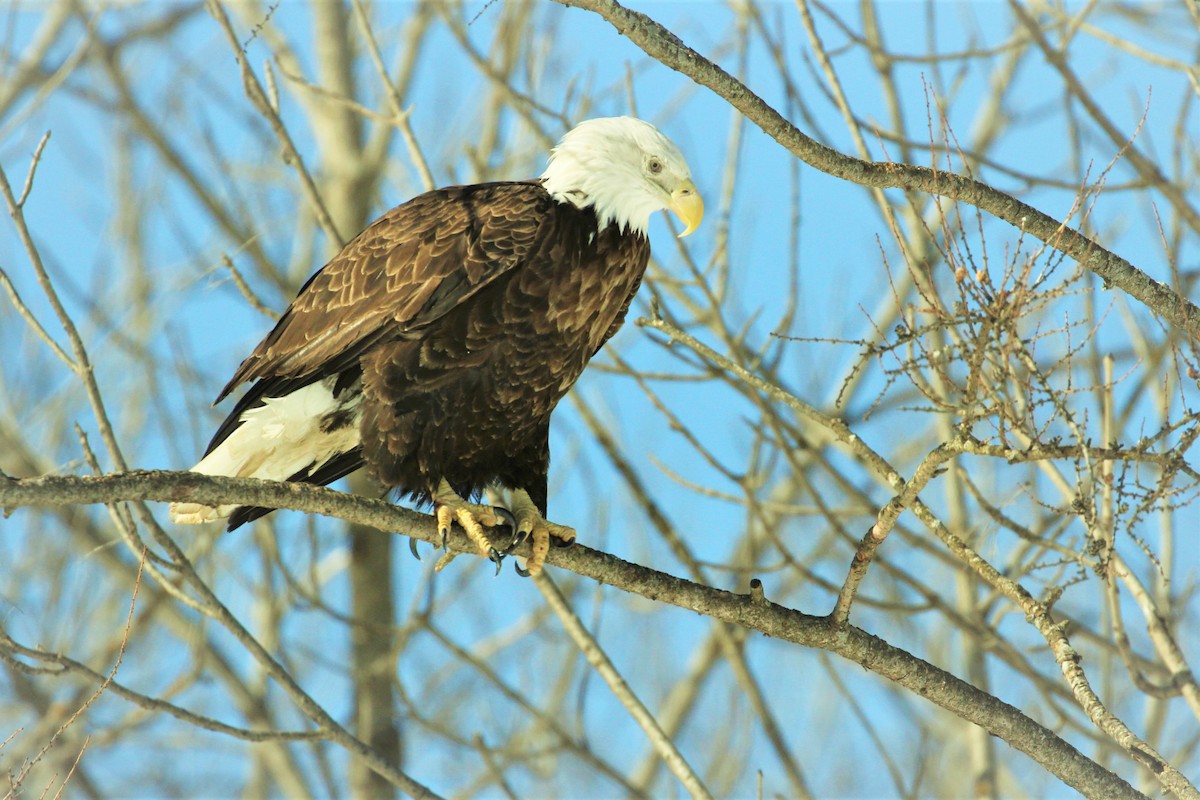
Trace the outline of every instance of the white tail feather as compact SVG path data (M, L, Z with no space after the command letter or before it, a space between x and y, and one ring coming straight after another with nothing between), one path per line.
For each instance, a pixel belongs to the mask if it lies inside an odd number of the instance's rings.
M336 398L332 394L333 378L304 387L282 398L264 398L264 405L248 410L241 415L241 424L216 448L190 470L201 474L285 480L305 469L314 471L338 454L351 450L360 443L358 425L360 396ZM174 523L198 524L228 517L237 505L208 506L196 503L180 502L170 504L169 513ZM323 418L340 411L350 411L350 424L327 431L322 430Z

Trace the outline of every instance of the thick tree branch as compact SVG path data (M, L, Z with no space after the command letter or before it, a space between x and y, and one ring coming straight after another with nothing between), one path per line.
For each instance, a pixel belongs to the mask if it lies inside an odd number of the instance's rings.
M14 508L25 506L56 506L146 500L156 501L185 500L219 505L223 496L231 503L288 508L289 493L299 493L304 499L295 504L315 513L330 514L329 508L352 510L341 518L351 521L374 520L386 510L403 511L381 501L358 498L321 487L310 487L298 484L279 484L249 479L215 478L188 472L154 471L135 471L99 476L50 476L21 480L0 473L0 507L6 515ZM435 798L439 796L400 770L345 729L293 679L289 673L219 600L199 577L175 542L163 533L156 537L200 596L202 610L222 624L266 670L305 715L328 733L328 737L412 797ZM392 525L402 524L405 517L425 520L430 529L423 538L433 539L431 519L410 511L390 517ZM353 508L364 503L367 507L365 514L355 516ZM368 521L361 523L379 528L396 529ZM465 535L459 545L467 547Z
M1064 782L1087 796L1134 798L1144 797L1126 782L1088 758L1058 736L1009 705L942 670L851 625L836 625L830 618L807 615L749 595L740 595L696 584L579 545L551 550L547 562L626 591L748 628L779 639L836 653L926 698L963 719L973 722L1027 755ZM108 503L137 500L243 504L292 509L321 514L388 531L398 531L432 543L438 538L434 519L380 500L353 496L322 487L200 475L192 472L137 471L93 477L51 476L21 480L0 476L0 508ZM448 546L464 553L478 553L464 534L454 532Z
M942 196L978 207L1028 233L1079 262L1083 267L1140 301L1191 338L1200 339L1200 307L1064 223L984 183L946 171L889 162L869 162L847 156L808 137L754 92L713 62L686 46L678 37L646 15L626 8L611 0L555 0L561 4L592 11L610 22L618 31L654 59L714 91L802 161L826 173L864 186L882 189L895 188Z
M718 353L664 320L641 318L637 325L658 330L688 347L717 367L737 376L743 382L827 429L884 482L899 493L881 513L858 552L870 554L894 523L899 513L907 506L936 535L956 558L1019 607L1034 626L1045 638L1077 701L1097 727L1106 733L1140 763L1152 771L1165 788L1182 797L1200 798L1200 794L1188 779L1107 709L1091 686L1065 633L1064 624L1053 621L1048 605L1037 600L1016 581L1003 574L946 527L936 515L910 489L919 491L938 466L957 452L968 452L971 446L967 437L959 437L938 447L923 464L924 480L918 476L906 483L884 458L851 431L843 420L826 414ZM856 587L868 562L853 564L847 583L830 618L836 626L848 612L848 598Z

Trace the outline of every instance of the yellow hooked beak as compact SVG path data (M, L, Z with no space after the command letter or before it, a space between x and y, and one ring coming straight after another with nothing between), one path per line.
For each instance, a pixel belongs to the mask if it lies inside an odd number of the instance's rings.
M704 217L704 204L692 180L687 180L676 189L671 195L671 201L668 208L675 213L686 226L685 230L679 234L679 238L687 236L696 230Z

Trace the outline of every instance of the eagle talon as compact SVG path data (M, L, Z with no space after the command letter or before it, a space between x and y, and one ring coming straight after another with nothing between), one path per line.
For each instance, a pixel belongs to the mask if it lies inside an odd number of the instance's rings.
M514 562L514 566L516 573L520 576L524 578L529 578L533 573L526 569L522 568L518 562Z
M530 531L517 529L517 525L513 525L514 532L513 537L509 545L504 552L510 554L523 544L530 537Z
M566 543L574 542L575 532L572 528L548 522L537 505L526 490L516 489L513 494L511 511L518 521L516 530L518 540L512 547L516 547L527 539L531 542L530 554L527 558L525 568L518 567L518 573L526 577L539 574L543 569L551 543L556 540Z
M479 505L467 501L457 494L446 480L442 479L432 494L439 531L442 536L443 548L447 548L450 529L454 524L459 525L475 545L479 553L497 565L498 576L504 558L526 542L530 542L531 548L524 567L517 566L517 573L524 577L534 576L542 572L550 546L567 546L575 540L575 531L571 528L546 521L538 506L524 489L516 489L513 494L511 508ZM502 550L494 546L485 529L506 526L513 532L510 543Z
M417 539L410 537L409 542L409 548L412 555L418 562L422 560L420 555L418 549Z
M485 506L471 503L459 496L444 478L442 479L433 495L439 529L443 537L443 548L448 544L448 536L451 526L456 523L460 526L478 550L480 554L497 564L497 575L505 554L494 547L484 529L496 527L506 523L505 518L513 518L510 512L499 507Z
M516 532L518 527L518 523L513 513L506 508L501 506L492 506L492 510L503 520L498 524L506 526Z
M441 548L444 552L448 550L448 542L452 524L453 524L453 511L449 505L443 504L436 505L435 514L438 525L438 530L441 541Z

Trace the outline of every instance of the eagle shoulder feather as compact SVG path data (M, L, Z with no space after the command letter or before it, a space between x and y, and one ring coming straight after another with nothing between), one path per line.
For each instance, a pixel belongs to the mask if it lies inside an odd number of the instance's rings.
M218 403L243 383L262 379L295 380L307 383L354 367L365 350L387 337L405 337L434 321L525 260L536 245L550 199L536 180L450 187L422 195L389 211L357 236L346 248L309 280L270 333L243 362L216 399Z

